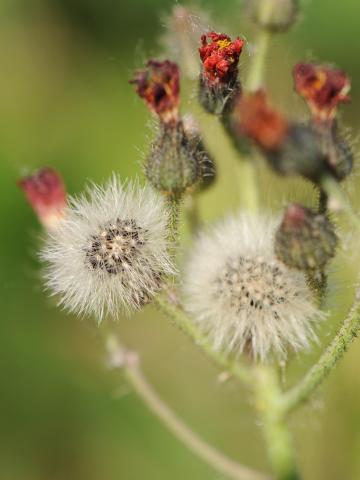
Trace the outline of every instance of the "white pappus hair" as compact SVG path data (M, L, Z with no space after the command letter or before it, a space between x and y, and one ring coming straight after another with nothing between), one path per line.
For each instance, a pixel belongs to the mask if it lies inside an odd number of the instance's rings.
M245 351L251 354L254 359L265 361L272 355L279 359L285 358L288 347L295 351L309 348L310 340L316 340L313 324L325 315L313 305L313 298L303 273L290 269L275 258L273 250L274 236L279 220L272 216L241 213L221 222L209 232L202 233L196 240L185 266L183 289L187 311L192 315L194 321L210 339L214 348L236 356Z
M46 262L45 275L46 285L54 295L59 295L61 306L77 314L86 315L94 314L99 321L107 314L117 317L121 311L127 313L148 303L159 289L165 276L175 272L168 251L167 234L169 215L163 198L149 187L140 187L138 182L122 184L117 176L113 175L111 179L104 187L90 185L85 194L78 198L71 198L64 218L48 235L40 257Z

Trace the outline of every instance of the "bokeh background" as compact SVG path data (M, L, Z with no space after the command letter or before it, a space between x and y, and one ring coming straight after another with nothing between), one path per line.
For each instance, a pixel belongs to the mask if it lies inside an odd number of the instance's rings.
M89 179L102 182L113 170L131 178L141 172L141 160L152 132L148 114L128 83L134 68L140 67L147 56L163 56L158 41L165 31L164 19L175 3L170 0L0 0L0 296L0 478L6 480L58 480L221 479L164 429L125 384L119 372L107 370L103 347L93 320L83 321L62 312L43 294L36 255L40 228L16 183L18 176L44 164L56 167L63 175L72 194L80 191ZM268 468L259 428L247 401L247 392L235 382L219 383L218 372L200 352L158 312L150 308L132 319L122 318L117 327L124 339L141 354L144 370L167 402L206 439L236 459L260 469ZM305 115L305 108L292 91L290 69L297 59L333 61L349 73L353 83L351 104L342 108L344 123L350 126L354 142L360 128L360 94L359 29L360 7L358 0L309 0L302 3L301 20L291 32L275 39L268 61L268 81L274 101L291 114ZM360 346L357 342L311 403L293 416L291 421L299 462L306 480L358 480L360 476ZM219 174L218 184L201 198L201 211L209 223L238 205L232 170L232 151L214 121L197 108L193 85L184 82L183 111L192 110L198 115L211 151L218 157ZM357 248L348 229L345 241L349 248L333 262L328 306L334 314L321 328L322 343L329 341L350 301L358 267ZM263 204L276 211L289 200L299 200L309 204L315 199L310 187L303 181L279 180L260 163L259 170ZM255 33L241 11L241 2L233 0L206 0L199 4L216 23L206 19L210 26L245 36L251 44ZM317 346L311 354L294 359L284 374L284 382L291 384L320 353ZM355 175L347 187L355 202L358 182ZM250 49L243 55L242 70L245 74Z

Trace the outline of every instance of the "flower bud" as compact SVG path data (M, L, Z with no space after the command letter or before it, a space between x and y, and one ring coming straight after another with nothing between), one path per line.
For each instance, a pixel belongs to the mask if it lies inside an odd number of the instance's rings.
M249 138L258 146L273 169L282 175L299 174L314 181L318 180L323 173L329 171L326 161L326 157L321 147L317 131L312 126L290 123L284 115L271 106L264 91L260 90L247 94L238 99L230 120L230 130L238 144Z
M235 135L248 137L252 140L262 149L266 151L273 151L278 149L283 143L289 128L286 118L279 112L270 106L265 91L260 90L242 96L236 101L236 105L232 117L232 125Z
M232 101L240 91L240 84L238 80L238 64L240 55L245 41L237 37L233 42L228 35L210 32L201 37L202 46L199 49L200 58L202 63L202 69L200 77L199 100L202 105L209 113L222 114L226 109L230 109Z
M275 235L275 254L283 263L289 267L307 271L322 270L327 262L334 256L338 240L332 224L326 216L313 211L300 205L292 204L286 209L281 223Z
M325 172L329 173L329 168L327 164L327 159L321 147L318 135L312 126L294 123L289 126L287 135L282 144L277 150L265 152L265 155L271 166L279 173L284 175L299 174L311 180L316 183Z
M319 65L308 63L298 63L293 70L295 89L306 101L312 113L314 120L320 123L325 122L332 122L336 114L338 104L349 101L350 80L343 71L324 65Z
M66 190L61 176L53 169L45 167L37 171L33 174L22 178L18 181L18 186L23 190L28 201L42 224L47 228L53 227L64 215L66 204Z
M353 153L351 147L345 138L341 134L339 131L337 122L335 120L331 125L325 124L318 124L317 129L321 146L325 156L326 156L328 166L335 178L340 181L347 177L351 173L353 165Z
M248 0L246 6L247 11L254 22L262 28L274 32L280 32L288 30L296 21L299 8L299 4L298 0Z
M141 98L143 98L151 112L155 114L162 122L167 123L176 122L178 117L180 83L179 85L179 68L176 64L167 60L162 62L154 60L149 60L146 64L146 69L137 71L134 78L129 82L136 85L136 91Z
M201 180L201 164L199 156L199 152L195 146L193 139L186 134L184 128L182 121L178 121L176 125L160 124L160 129L157 137L151 147L147 160L145 171L147 178L153 187L165 194L178 199L186 190L195 185Z

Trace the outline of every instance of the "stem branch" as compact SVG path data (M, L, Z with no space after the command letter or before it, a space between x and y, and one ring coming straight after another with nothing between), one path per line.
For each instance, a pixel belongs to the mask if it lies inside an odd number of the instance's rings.
M117 341L113 336L108 338L107 345L111 358L115 358L115 365L120 366L124 369L126 378L133 388L149 409L175 437L180 441L191 451L209 465L215 470L233 480L270 480L269 476L242 465L230 459L215 448L207 443L187 426L170 408L159 396L147 380L139 365L139 360L136 354L126 351ZM123 360L121 365L119 359Z
M188 335L200 349L214 361L217 365L245 383L250 383L252 378L249 370L235 361L230 360L223 354L220 351L214 350L207 337L200 331L186 314L181 307L167 299L162 295L158 295L156 301L159 306L174 322L178 327Z
M264 431L264 436L270 461L274 471L276 480L297 480L300 478L297 472L295 462L291 435L285 422L283 412L281 408L281 392L277 376L275 369L267 366L262 366L257 368L256 373L256 383L255 390L256 394L257 406Z
M343 356L349 346L356 337L360 329L360 291L358 288L354 304L347 316L341 328L329 346L320 358L318 362L312 367L302 380L290 390L284 394L282 402L282 408L285 413L292 411L307 400L315 390L324 380L337 363Z

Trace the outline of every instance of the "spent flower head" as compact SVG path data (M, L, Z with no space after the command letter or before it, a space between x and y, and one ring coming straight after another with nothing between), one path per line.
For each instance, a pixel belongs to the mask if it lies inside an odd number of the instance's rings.
M238 80L238 66L240 55L244 45L244 41L238 37L233 41L228 35L222 33L210 32L201 36L201 44L199 51L202 67L200 77L199 99L204 108L211 113L222 114L226 108L230 108L232 104L231 100L235 98L240 91L240 84Z
M344 71L325 65L321 65L309 63L298 63L293 70L295 89L299 95L303 97L309 106L315 121L322 122L331 122L336 114L338 104L349 101L350 80Z
M159 117L160 120L165 123L176 121L178 117L179 97L180 88L179 75L179 68L177 64L168 60L160 61L151 59L146 64L146 68L135 73L134 78L129 82L136 85L136 91L141 98L143 98L150 110Z
M60 297L60 305L73 312L84 315L94 314L100 321L107 313L116 318L122 311L128 312L139 308L149 302L161 287L165 276L175 272L168 254L167 228L168 224L168 213L163 199L149 187L140 187L137 182L124 185L115 175L103 188L95 185L88 188L87 195L71 199L66 215L48 235L40 256L46 263L45 275L46 285L50 291Z
M52 227L63 217L66 206L66 189L62 178L58 172L52 168L44 167L32 174L22 178L18 181L18 185L24 192L26 197L42 224L47 228Z
M209 233L203 233L196 241L185 268L184 291L187 309L192 315L195 323L209 336L214 348L236 356L246 351L255 359L266 361L272 356L284 358L288 349L296 351L309 348L310 341L316 339L313 324L323 316L313 303L312 294L307 285L304 274L295 270L291 270L274 256L274 236L279 220L267 215L258 216L242 213L220 223Z
M237 78L238 70L238 63L245 41L237 37L233 42L228 35L221 33L209 32L201 36L201 46L199 49L200 58L202 63L202 75L205 81L209 85L228 84Z

